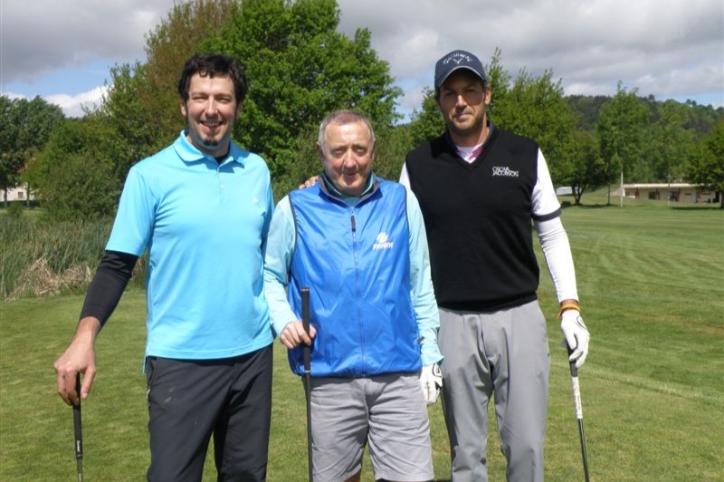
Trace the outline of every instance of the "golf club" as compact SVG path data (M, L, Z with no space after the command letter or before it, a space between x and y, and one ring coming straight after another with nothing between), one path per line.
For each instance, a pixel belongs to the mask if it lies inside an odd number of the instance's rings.
M587 452L583 424L583 419L581 398L578 377L578 369L576 365L576 361L569 362L570 367L571 379L573 394L576 416L578 422L578 426L581 448L583 465L586 482L590 482L587 456ZM572 354L573 350L566 344L569 356Z
M81 400L80 396L81 380L79 373L76 378L76 390L78 398L78 403L72 406L74 423L74 443L77 472L77 482L83 482L83 468L82 464L83 452L82 433L81 410Z
M311 384L310 361L310 345L305 344L303 348L304 368L305 379L304 377L306 399L307 419L307 433L308 455L308 472L309 482L313 482L313 463L312 448L311 425ZM309 288L301 288L302 316L303 328L308 336L310 331L309 324L309 312L310 308L309 295Z

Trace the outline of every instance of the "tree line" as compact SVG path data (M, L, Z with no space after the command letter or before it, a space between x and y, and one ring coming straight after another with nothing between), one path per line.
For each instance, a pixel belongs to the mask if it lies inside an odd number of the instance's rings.
M180 65L195 52L223 52L243 60L251 86L233 137L242 146L265 157L270 168L276 196L280 197L321 168L314 146L319 122L331 110L348 107L366 113L374 124L377 137L376 172L387 179L397 179L406 153L423 140L441 134L445 125L435 105L434 92L428 89L422 103L405 122L395 109L403 91L394 85L389 66L372 48L369 29L358 29L352 39L337 31L341 13L335 0L195 0L175 5L160 24L146 36L146 62L117 65L111 69L111 82L100 107L76 119L65 118L59 108L37 97L33 100L0 98L0 188L4 190L23 182L36 194L49 217L57 219L95 218L112 215L129 167L173 141L184 127L176 86ZM627 90L619 83L615 96L565 96L561 83L550 70L537 77L524 70L514 75L505 70L499 49L486 67L494 90L490 116L495 125L536 139L546 156L555 185L571 187L579 204L584 193L624 178L629 182L689 181L717 193L724 202L724 108L639 97L636 89Z

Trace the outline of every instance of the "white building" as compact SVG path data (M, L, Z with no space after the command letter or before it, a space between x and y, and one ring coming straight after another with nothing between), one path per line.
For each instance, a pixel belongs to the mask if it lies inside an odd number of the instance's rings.
M27 185L21 185L16 187L7 189L6 193L8 202L13 201L24 201L28 200L28 194ZM30 193L30 200L35 199L34 193ZM4 201L5 199L4 195L0 200Z
M700 190L699 186L686 183L652 183L648 184L624 184L624 196L630 198L656 200L687 203L719 203L718 194L713 192Z

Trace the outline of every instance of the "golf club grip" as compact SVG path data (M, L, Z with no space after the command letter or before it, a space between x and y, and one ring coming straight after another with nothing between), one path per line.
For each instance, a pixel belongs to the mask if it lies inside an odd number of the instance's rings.
M578 369L576 365L576 361L570 362L569 360L570 372L572 377L577 377L578 375ZM569 357L571 356L574 350L566 343L567 352Z
M78 460L82 459L83 454L82 439L81 404L80 395L81 380L80 382L80 374L78 374L76 378L76 389L78 396L78 404L73 405L74 431L74 446L76 459Z
M310 298L309 300L310 293L309 288L301 288L300 292L302 308L302 320L304 332L309 336L310 328L309 312L310 310ZM303 350L304 362L304 369L307 374L310 370L310 349L309 345L305 345Z

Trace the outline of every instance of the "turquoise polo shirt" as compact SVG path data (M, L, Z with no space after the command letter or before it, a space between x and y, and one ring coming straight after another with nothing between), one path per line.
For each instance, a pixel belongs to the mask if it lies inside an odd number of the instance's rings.
M273 198L268 167L262 158L231 143L229 154L221 163L190 145L183 131L174 144L133 166L126 180L113 228L106 249L140 256L148 249L149 261L147 276L147 336L146 355L182 359L220 359L246 354L269 345L273 340L268 308L263 292L263 265L267 235L273 211Z

